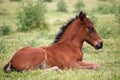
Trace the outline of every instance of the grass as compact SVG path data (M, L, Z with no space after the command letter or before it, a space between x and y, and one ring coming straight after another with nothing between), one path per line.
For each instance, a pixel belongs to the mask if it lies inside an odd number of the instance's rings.
M34 30L27 32L15 32L5 36L0 36L1 39L2 37L4 41L3 42L5 46L5 52L0 53L0 80L119 80L120 78L120 57L119 59L120 53L120 37L114 32L113 32L116 27L117 23L116 22L113 14L105 14L107 15L99 14L95 14L96 18L97 16L97 21L96 25L97 27L97 31L99 32L101 28L105 27L105 30L100 32L99 34L103 37L104 44L103 49L99 50L96 50L88 44L86 42L83 47L84 57L84 61L93 61L98 62L101 66L99 70L98 71L88 70L75 70L77 69L71 70L64 70L61 72L50 71L46 72L41 70L36 70L25 72L19 73L15 72L9 73L7 74L3 72L3 67L10 59L17 50L25 46L47 46L51 44L52 43L55 36L59 30L58 31L59 27L60 27L67 22L72 18L76 16L77 13L73 13L74 9L73 6L77 1L78 0L74 1L65 0L66 4L67 2L70 4L67 4L68 8L68 12L64 13L60 12L56 12L56 3L59 1L53 0L54 1L50 3L46 3L48 8L47 7L46 19L48 20L46 20L49 24L50 30L45 32L42 32L38 30ZM18 2L9 2L9 0L3 0L6 2L0 3L0 7L4 8L8 11L6 15L0 15L0 24L3 22L8 22L14 26L11 27L15 28L17 25L16 26L16 21L15 12L18 5ZM89 1L90 0L84 0L85 6L86 9L89 10L96 7L99 3L97 0L93 0ZM102 34L103 31L104 33L107 29L110 30L110 34L108 37L108 34ZM107 35L107 37L104 36ZM96 5L91 5L94 4ZM0 45L1 47L1 43Z

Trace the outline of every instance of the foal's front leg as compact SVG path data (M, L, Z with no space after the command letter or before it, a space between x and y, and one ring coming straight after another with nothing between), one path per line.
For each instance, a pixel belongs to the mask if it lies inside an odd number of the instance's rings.
M81 69L88 69L99 70L97 69L101 66L100 65L94 62L87 62L79 61L77 62L76 62L74 67Z
M62 71L59 67L55 66L52 67L47 69L44 69L44 71L56 71L61 72Z

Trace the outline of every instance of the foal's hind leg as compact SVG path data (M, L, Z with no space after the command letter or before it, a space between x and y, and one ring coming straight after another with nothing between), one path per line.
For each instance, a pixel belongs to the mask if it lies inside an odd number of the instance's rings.
M62 71L59 67L55 66L50 68L49 69L49 70L58 71Z
M50 70L55 71L61 71L61 69L59 67L55 66L47 69L47 65L45 60L44 60L39 67L41 69L47 71L52 71Z
M56 71L61 72L62 71L59 67L55 66L47 69L44 70L47 71Z

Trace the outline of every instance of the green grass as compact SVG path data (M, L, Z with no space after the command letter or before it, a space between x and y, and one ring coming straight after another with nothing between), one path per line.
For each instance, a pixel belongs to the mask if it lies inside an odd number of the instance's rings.
M84 61L91 61L98 62L100 65L101 66L99 70L98 71L88 70L80 70L76 69L72 70L63 70L62 72L48 71L36 70L25 72L19 73L15 72L9 73L7 74L3 72L3 67L10 59L16 51L25 46L47 46L51 44L52 43L55 36L59 30L59 26L60 27L70 20L71 18L75 17L77 13L73 13L74 9L73 7L77 1L77 0L73 1L65 0L66 4L68 2L67 7L68 5L68 12L64 13L60 12L56 12L56 5L58 1L54 0L50 3L46 3L48 8L47 7L46 18L48 20L46 20L49 24L49 26L50 30L45 32L40 31L38 30L34 30L27 32L15 32L5 36L0 36L0 38L3 38L2 45L4 45L3 48L5 45L5 50L4 52L0 52L0 80L119 80L120 78L120 57L119 59L120 53L120 39L119 32L117 35L115 31L117 27L117 24L114 17L114 14L105 14L107 15L99 14L92 14L95 15L97 18L97 23L95 24L100 35L102 36L104 43L103 49L99 50L96 50L88 44L86 42L83 47L84 57ZM18 2L9 2L9 0L4 0L4 2L2 3L0 3L0 8L3 8L7 10L7 14L5 15L0 15L0 24L3 22L7 22L11 24L13 29L14 29L17 27L16 22L16 16L15 12L17 7L18 7ZM99 4L105 2L99 2L96 0L84 0L86 10L89 11L94 8ZM104 30L100 30L103 28L104 28ZM104 32L108 31L107 32L107 33ZM105 4L107 3L106 1ZM1 47L1 43L0 45Z

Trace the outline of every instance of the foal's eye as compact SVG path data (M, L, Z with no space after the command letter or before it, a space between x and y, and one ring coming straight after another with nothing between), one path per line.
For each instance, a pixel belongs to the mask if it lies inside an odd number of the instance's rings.
M92 33L94 31L93 27L88 27L89 33Z

